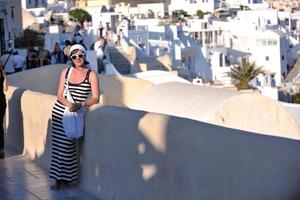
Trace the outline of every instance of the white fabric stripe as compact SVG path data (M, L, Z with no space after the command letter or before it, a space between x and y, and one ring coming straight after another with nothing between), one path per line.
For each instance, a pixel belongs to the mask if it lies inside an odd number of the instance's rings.
M70 165L75 164L79 161L75 158L78 158L75 156L71 158L67 159L69 158L62 158L56 155L53 155L51 161L52 164L52 161L58 163L69 163Z
M67 153L63 153L57 150L58 149L53 149L53 151L52 151L54 155L57 155L57 157L69 158L69 159L73 158L72 159L76 158L77 160L77 152L71 154Z
M60 132L56 135L53 135L53 140L54 138L55 142L60 143L62 143L69 146L71 145L75 145L75 140L73 139L67 138L64 132Z
M54 147L53 146L53 151L59 152L61 154L71 155L76 153L77 152L75 148L75 150L71 149L67 149L63 147L61 147L57 145Z
M66 169L62 169L58 167L54 166L51 166L51 173L53 172L55 173L64 174L64 176L69 177L71 178L72 176L72 174L77 174L78 171L77 168L70 170Z
M51 167L54 168L56 168L59 172L59 170L62 171L70 172L70 173L74 171L77 171L77 163L75 163L71 165L65 166L62 168L60 163L57 163L53 162L52 164L51 162Z
M60 180L73 181L77 179L77 173L71 174L70 175L63 173L57 173L53 171L50 172L50 177L56 179Z

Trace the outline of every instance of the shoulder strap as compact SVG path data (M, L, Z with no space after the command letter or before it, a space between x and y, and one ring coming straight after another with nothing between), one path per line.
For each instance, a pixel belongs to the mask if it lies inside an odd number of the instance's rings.
M4 64L3 69L4 70L8 61L11 56L11 55L10 53Z
M70 75L68 75L72 73L69 71L73 71L70 69L73 67L69 67L66 72L65 77L65 78L68 82Z
M89 76L91 71L90 68L87 72L86 77L86 81L87 79L89 83Z
M67 85L66 83L65 86L64 95L66 95L68 100L72 102L75 102L70 91L69 90L69 79L71 75L72 71L73 68L72 67L68 68L68 69L66 73L66 81Z

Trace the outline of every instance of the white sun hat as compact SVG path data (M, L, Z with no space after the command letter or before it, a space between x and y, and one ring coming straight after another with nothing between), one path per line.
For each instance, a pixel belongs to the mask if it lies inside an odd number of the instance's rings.
M81 50L85 55L86 51L85 47L79 44L74 44L76 45L71 46L69 54L70 52L70 55L72 51L77 50Z

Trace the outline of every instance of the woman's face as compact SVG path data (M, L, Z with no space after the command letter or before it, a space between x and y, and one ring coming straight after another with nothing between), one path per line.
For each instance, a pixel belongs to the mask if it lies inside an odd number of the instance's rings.
M85 58L85 56L81 50L78 50L78 51L72 54L71 57L72 60L75 66L83 66Z

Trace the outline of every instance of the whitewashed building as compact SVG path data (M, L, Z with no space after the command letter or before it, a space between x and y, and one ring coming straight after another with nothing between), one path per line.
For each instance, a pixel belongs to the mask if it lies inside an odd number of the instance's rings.
M27 9L33 8L46 7L49 2L50 4L55 2L55 0L21 0L22 8Z
M187 12L187 14L191 15L195 15L198 9L204 12L208 12L213 13L215 9L219 6L219 0L180 0L182 1L175 0L171 0L171 2L169 5L169 15L172 15L172 11L179 10L183 10Z
M278 24L277 11L267 10L265 12L261 11L239 11L237 16L234 20L226 21L213 21L214 26L218 27L224 30L225 46L226 47L251 54L247 61L250 62L255 62L257 66L262 66L265 71L272 75L277 86L281 85L283 78L287 75L287 71L289 60L288 52L289 50L289 43L286 34L278 29Z

